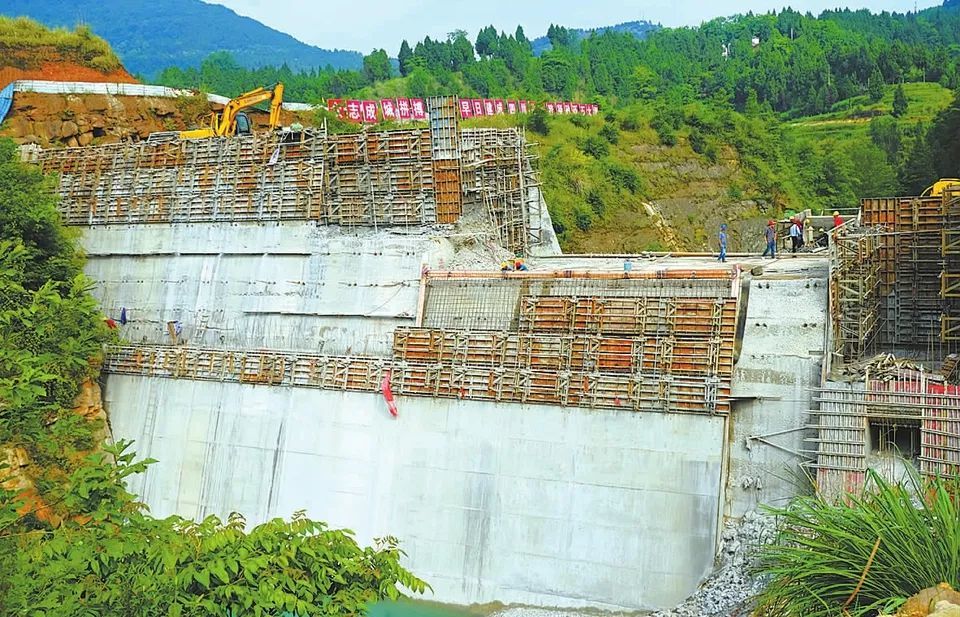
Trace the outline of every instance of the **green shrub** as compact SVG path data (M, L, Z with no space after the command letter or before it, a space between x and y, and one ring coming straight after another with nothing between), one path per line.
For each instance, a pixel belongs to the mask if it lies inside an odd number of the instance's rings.
M600 137L612 144L617 144L619 140L619 132L615 125L607 122L600 130L599 133Z
M799 497L785 508L769 510L780 519L779 533L775 542L762 550L757 572L772 579L758 599L758 614L766 616L793 615L808 617L834 617L847 610L852 617L874 615L879 611L891 611L906 598L927 587L946 582L956 588L960 585L960 492L955 481L935 480L923 483L917 478L906 487L890 484L874 472L869 472L865 492L835 505L819 497Z
M593 211L598 217L602 217L605 213L606 209L606 205L602 196L596 189L591 189L586 196L586 201Z
M634 194L642 191L643 187L643 182L639 174L631 167L613 162L609 162L606 167L606 171L612 184L619 189L625 189Z
M570 123L579 128L587 128L589 125L589 121L585 116L577 115L573 115L569 117Z
M581 146L581 150L585 153L598 159L601 159L609 154L609 146L606 141L597 136L590 136L584 140Z
M538 106L529 115L527 123L527 128L535 133L546 137L550 132L547 113L542 106Z

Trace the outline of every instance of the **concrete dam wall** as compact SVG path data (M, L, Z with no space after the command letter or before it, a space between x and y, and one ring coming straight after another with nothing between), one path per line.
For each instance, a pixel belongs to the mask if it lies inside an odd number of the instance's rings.
M310 517L353 529L362 543L387 534L401 538L408 566L432 585L439 602L494 602L641 610L672 606L693 592L712 567L724 520L793 495L805 466L811 389L820 384L827 318L827 260L814 257L766 262L745 258L729 264L691 257L635 259L626 273L622 259L560 256L522 134L452 127L440 101L429 131L366 133L346 137L312 133L307 142L276 141L238 150L241 164L195 158L210 147L171 142L38 154L44 169L60 172L65 216L80 227L95 293L108 317L127 316L105 366L105 398L115 438L134 439L139 454L160 460L132 485L157 515L222 516L241 510L252 524L305 509ZM499 263L517 252L527 256L526 270L500 273Z

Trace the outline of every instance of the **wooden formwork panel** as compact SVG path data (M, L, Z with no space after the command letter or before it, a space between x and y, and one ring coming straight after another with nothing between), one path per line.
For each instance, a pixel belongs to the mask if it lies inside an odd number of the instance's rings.
M595 372L516 369L456 365L414 364L396 360L266 351L219 350L176 346L125 345L110 349L104 365L105 372L166 378L233 382L274 387L291 386L378 393L387 379L394 394L512 403L531 403L660 412L727 414L730 407L729 383L713 377L669 376L647 374L609 375Z
M453 160L435 160L433 164L434 188L436 196L437 212L437 223L455 223L460 217L462 213L462 194L460 170L460 162L457 158Z
M409 363L479 366L556 371L578 371L606 373L723 376L729 379L733 369L734 341L731 332L725 337L710 337L703 340L688 340L671 338L626 338L602 336L534 334L503 332L474 332L425 328L397 328L394 334L393 352L396 359Z

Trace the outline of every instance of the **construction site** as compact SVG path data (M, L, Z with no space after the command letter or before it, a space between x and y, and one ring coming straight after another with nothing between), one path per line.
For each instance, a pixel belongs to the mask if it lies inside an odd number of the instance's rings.
M955 474L960 463L960 407L955 350L960 333L960 184L928 197L864 199L860 214L830 232L830 250L772 259L732 254L726 264L704 255L562 255L542 196L536 158L522 129L461 128L453 97L427 99L428 127L334 134L319 126L195 140L161 135L143 141L61 149L23 148L23 157L57 176L62 219L79 230L102 313L118 321L123 342L106 357L104 393L114 439L133 439L139 455L160 460L131 486L156 516L244 513L252 524L305 509L311 517L354 530L362 543L386 535L400 537L409 569L429 582L440 602L652 610L674 606L693 593L712 570L725 524L768 504L783 505L812 477L823 494L862 489L868 467L894 477L912 467L923 474Z

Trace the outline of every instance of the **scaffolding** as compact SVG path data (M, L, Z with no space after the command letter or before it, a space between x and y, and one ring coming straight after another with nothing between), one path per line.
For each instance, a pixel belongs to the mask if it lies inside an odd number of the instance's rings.
M402 327L395 330L391 357L338 356L273 350L238 350L156 345L123 345L110 352L104 369L109 373L366 392L377 392L388 375L394 394L514 403L529 403L653 412L726 415L730 410L730 386L734 362L739 284L729 271L704 271L685 279L669 273L618 277L551 273L495 277L506 284L499 299L500 321L483 327L429 325L443 320L451 301L468 300L462 291L469 286L476 300L484 299L488 273L439 273L426 275L424 308L417 327Z
M912 452L895 452L908 464L913 464L924 477L960 475L960 387L946 384L941 376L920 370L900 369L891 374L879 376L867 376L861 383L828 383L818 391L816 398L819 408L811 413L811 427L816 429L814 460L809 465L815 469L820 492L831 499L863 489L870 454L882 450L884 444L870 434L879 427L889 430L907 431L916 443L917 449Z
M323 180L323 145L326 137L322 131L303 132L297 139L283 139L275 135L116 144L95 147L40 151L36 160L45 173L58 173L61 216L68 225L93 225L106 224L308 219L319 217L321 187Z
M482 207L502 246L521 254L525 253L528 247L541 241L540 198L539 180L534 170L532 150L520 129L463 129L461 133L463 183L467 199L473 204Z
M830 274L833 365L855 364L882 350L896 350L934 362L957 350L960 331L960 263L960 194L947 192L944 196L862 199L860 227L849 223L831 235L831 269Z

